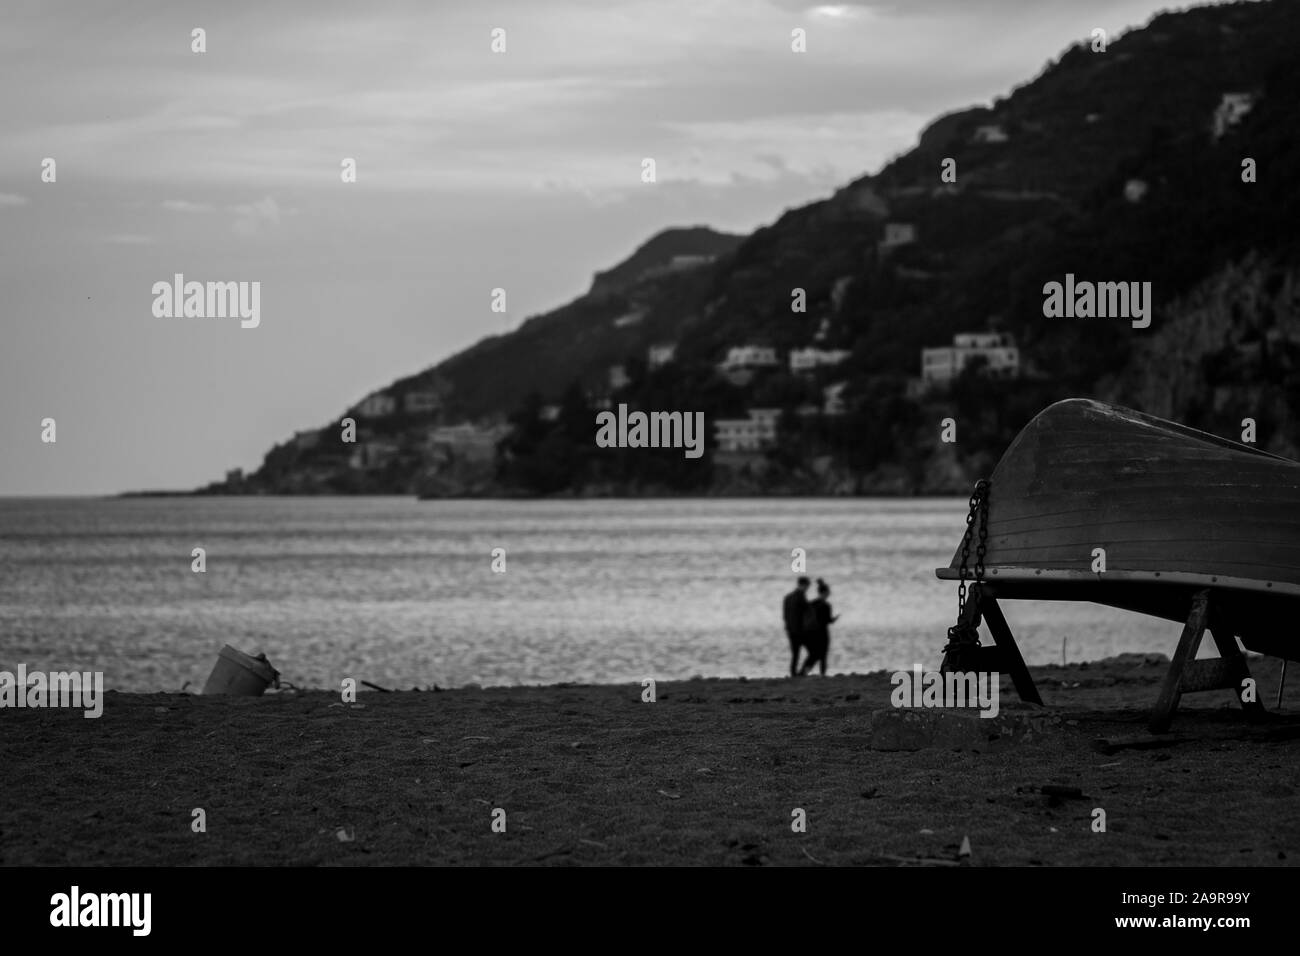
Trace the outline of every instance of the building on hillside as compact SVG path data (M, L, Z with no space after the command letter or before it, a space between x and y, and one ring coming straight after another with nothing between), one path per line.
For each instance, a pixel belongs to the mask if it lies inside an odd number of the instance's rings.
M539 409L538 418L543 421L552 422L559 420L561 412L561 407L557 404L548 404L543 406Z
M608 384L611 391L616 391L630 384L631 380L623 364L617 364L609 367L608 372Z
M735 369L752 369L778 367L780 363L777 355L777 351L774 347L749 345L730 348L724 361L720 364L719 368L728 370Z
M830 296L833 312L838 314L842 308L849 287L854 280L854 276L844 276L836 279L832 287Z
M616 317L613 321L614 328L623 328L632 326L640 323L647 314L647 310L643 309L637 309Z
M1254 104L1254 98L1250 93L1234 92L1222 94L1222 99L1213 116L1212 121L1213 136L1216 140L1220 138L1232 127L1238 124L1244 116L1250 112Z
M642 271L639 275L639 279L646 279L688 271L702 267L714 261L715 256L703 254L679 254L671 257L667 262L652 266Z
M959 333L954 336L954 346L961 349L994 349L1004 347L1014 348L1014 342L1010 334L992 331L970 333Z
M844 361L851 353L844 349L831 350L809 347L809 348L792 350L789 354L789 364L791 372L797 373L810 372L821 366L834 366Z
M850 212L883 218L889 215L889 206L887 200L878 194L869 183L853 186L845 187L835 194L833 201Z
M291 441L294 447L301 452L315 447L320 443L321 432L318 430L296 431Z
M396 410L396 399L390 394L381 391L373 393L365 398L351 410L352 414L361 418L379 418L391 416Z
M883 254L893 249L917 242L917 231L915 225L911 223L892 222L885 224L883 238L878 242L877 247L879 253Z
M747 419L719 419L714 421L714 438L715 444L720 452L750 452L763 451L775 445L777 434L777 421L780 415L780 409L749 409Z
M437 393L424 391L410 391L405 394L403 401L403 406L406 413L416 415L436 413L441 406L441 399Z
M364 442L358 443L352 452L349 462L350 467L355 470L363 470L370 471L382 468L394 459L400 452L400 445L395 440L376 438Z
M1141 201L1148 191L1149 187L1147 183L1143 180L1134 178L1128 180L1125 184L1123 193L1126 200L1131 203L1137 203Z
M991 378L1014 378L1020 374L1020 353L1009 334L989 331L978 333L963 333L956 335L952 346L922 349L921 362L922 391L949 384L960 375L965 366L977 358L982 358L985 364L982 373Z
M1002 124L985 124L976 127L972 139L972 143L995 144L1008 142L1009 138Z
M647 362L649 369L655 369L672 362L675 357L676 345L672 343L654 344L648 348Z
M510 429L507 425L482 427L467 422L455 425L433 428L427 434L426 447L432 458L438 461L457 460L484 463L494 459L497 445Z
M843 395L847 382L839 382L826 386L823 390L823 404L822 411L825 416L838 416L846 414L847 408Z

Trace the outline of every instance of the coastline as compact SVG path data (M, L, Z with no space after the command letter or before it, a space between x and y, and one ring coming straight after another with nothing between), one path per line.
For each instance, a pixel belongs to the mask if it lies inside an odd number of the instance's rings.
M872 713L891 709L888 673L792 679L699 679L658 683L655 703L643 703L640 685L560 685L431 691L362 692L348 705L333 691L286 691L255 698L108 693L102 718L87 721L78 710L15 710L1 713L0 762L9 771L0 809L0 865L427 865L432 864L955 865L963 836L971 842L970 865L1290 865L1300 860L1300 823L1292 809L1300 786L1294 718L1300 703L1300 682L1292 678L1272 732L1250 727L1227 691L1186 696L1164 747L1103 752L1095 741L1141 734L1166 668L1161 655L1137 654L1092 663L1030 668L1048 707L1022 706L1005 678L1000 693L1002 720L1024 729L975 749L938 743L915 750L880 750ZM1271 658L1250 657L1262 701L1273 711L1280 664ZM806 833L791 832L794 810L806 811ZM491 829L496 808L505 810L505 833ZM194 810L203 809L207 832L193 831ZM1093 830L1098 807L1106 811L1107 832ZM1043 786L1074 788L1064 796L1043 794Z

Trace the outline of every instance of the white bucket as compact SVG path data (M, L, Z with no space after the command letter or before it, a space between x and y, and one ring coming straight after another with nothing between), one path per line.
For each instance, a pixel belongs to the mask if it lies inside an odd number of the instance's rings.
M263 653L254 658L226 644L220 652L215 666L203 688L202 694L219 694L243 696L260 696L268 686L278 679L279 673L269 663Z

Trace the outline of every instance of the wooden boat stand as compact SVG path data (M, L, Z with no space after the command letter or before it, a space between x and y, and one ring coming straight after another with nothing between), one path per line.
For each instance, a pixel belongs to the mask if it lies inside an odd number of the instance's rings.
M1188 617L1149 722L1151 733L1167 733L1182 694L1222 689L1231 690L1241 703L1249 720L1260 720L1267 716L1256 691L1255 700L1241 700L1244 682L1251 677L1246 660L1232 632L1217 619L1211 607L1209 588L1194 592ZM1021 700L1041 705L1042 701L997 600L996 586L985 583L972 586L961 620L961 624L977 626L982 615L996 644L994 648L981 648L981 670L995 670L1009 674ZM1196 653L1208 628L1221 656L1216 659L1196 660Z
M1011 676L1018 695L1022 701L1042 705L1042 701L1006 620L997 602L995 588L987 584L972 584L960 618L960 625L977 627L981 616L987 624L996 646L992 648L981 648L981 670L1004 672Z
M1210 605L1210 589L1201 589L1193 595L1189 615L1149 723L1149 728L1154 734L1168 731L1182 694L1186 693L1224 689L1231 690L1240 701L1249 720L1261 720L1267 715L1256 691L1252 700L1242 700L1243 686L1251 677L1245 656L1239 648L1235 637L1216 617ZM1208 627L1221 656L1217 659L1196 660L1196 654Z

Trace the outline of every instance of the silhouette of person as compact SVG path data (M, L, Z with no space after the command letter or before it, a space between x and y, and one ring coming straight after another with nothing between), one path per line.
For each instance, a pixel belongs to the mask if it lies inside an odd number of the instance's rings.
M829 625L839 619L832 612L832 608L828 600L830 593L829 585L819 577L817 584L818 596L807 605L812 624L804 631L804 641L808 649L808 655L799 674L804 675L810 672L814 664L818 664L822 677L826 674L829 645Z
M783 613L784 623L791 650L791 677L799 675L798 660L801 648L805 647L805 613L809 603L806 594L811 582L808 578L800 576L796 588L785 596L783 603Z

